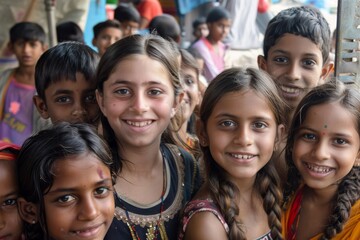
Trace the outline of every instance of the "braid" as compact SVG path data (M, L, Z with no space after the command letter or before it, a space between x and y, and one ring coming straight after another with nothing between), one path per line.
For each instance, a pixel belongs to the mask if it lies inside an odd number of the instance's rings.
M236 218L239 214L239 209L235 201L238 198L239 192L238 188L230 181L224 176L223 171L216 163L212 158L212 157L208 148L204 152L205 159L209 159L211 161L206 161L207 164L208 174L209 189L212 197L215 201L218 206L220 211L224 217L225 221L229 227L229 231L228 236L230 240L246 240L245 229L243 226Z
M275 168L273 164L272 159L258 172L256 180L256 184L258 187L261 196L263 200L263 205L264 209L268 216L268 225L270 226L272 239L277 240L281 240L282 238L281 231L282 233L281 216L281 209L280 205L282 200L282 194L280 188L280 181L279 177L276 172Z
M348 219L350 215L351 208L354 204L360 197L360 167L353 167L349 174L343 179L339 185L338 190L337 196L335 201L336 205L331 216L330 215L330 220L328 225L325 229L323 235L321 236L321 240L325 240L333 238L336 234L342 231L344 225Z

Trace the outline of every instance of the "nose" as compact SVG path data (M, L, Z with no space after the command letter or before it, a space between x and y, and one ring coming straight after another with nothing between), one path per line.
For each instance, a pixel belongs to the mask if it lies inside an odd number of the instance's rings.
M288 72L288 76L292 81L296 81L301 79L301 67L295 62L291 62L293 63L290 63L289 71Z
M30 43L26 42L25 42L23 46L23 49L22 49L24 53L28 53L31 49L31 47Z
M79 220L83 220L87 221L95 219L99 214L99 212L98 205L96 201L92 196L89 196L82 200L81 204L80 202L80 207L78 217Z
M234 139L234 143L241 146L248 146L252 144L253 142L253 137L251 133L251 130L246 126L242 126L237 130L236 131L236 135Z
M148 103L146 98L147 97L143 95L145 94L138 93L133 96L132 106L131 104L130 110L134 111L135 112L140 114L146 112L148 109Z
M326 142L327 141L319 141L315 146L313 151L313 155L316 160L322 161L326 160L330 158L330 154L328 146Z
M79 103L75 103L72 113L72 117L73 116L76 118L81 118L87 115L87 112L86 108L82 105L84 104Z

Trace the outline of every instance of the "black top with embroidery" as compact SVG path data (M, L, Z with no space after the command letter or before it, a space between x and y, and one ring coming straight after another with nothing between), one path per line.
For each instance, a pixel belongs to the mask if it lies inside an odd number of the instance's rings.
M173 145L167 144L162 144L161 147L165 157L167 184L164 200L163 211L161 215L160 225L166 232L166 236L163 234L159 235L158 239L176 239L179 228L179 213L183 206L188 202L198 189L201 183L197 162L194 159L188 152ZM132 223L134 223L136 232L141 240L152 240L152 230L159 220L159 216L161 204L160 200L149 205L141 205L120 196L114 200L116 205L114 219L104 240L134 239L130 225L127 224L128 220L124 207L128 212Z

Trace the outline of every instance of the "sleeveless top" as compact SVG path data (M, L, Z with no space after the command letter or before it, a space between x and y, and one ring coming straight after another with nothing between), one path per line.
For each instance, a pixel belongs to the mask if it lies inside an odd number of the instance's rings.
M181 222L181 228L178 236L178 240L182 240L184 238L187 225L192 217L197 213L202 212L210 212L214 214L216 216L223 226L227 234L229 233L229 227L217 206L213 201L212 199L197 199L189 202L186 206L184 210L183 215ZM272 240L271 234L269 231L268 233L255 239L256 240Z

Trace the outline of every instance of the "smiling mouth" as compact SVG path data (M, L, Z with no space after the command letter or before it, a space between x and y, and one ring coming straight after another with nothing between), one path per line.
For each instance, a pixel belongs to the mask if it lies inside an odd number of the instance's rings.
M77 235L83 237L90 237L96 235L99 231L102 224L100 224L98 225L81 230L72 231L72 234Z
M300 94L301 90L300 88L288 87L282 85L281 87L280 85L281 90L286 93L289 94Z
M247 160L252 158L256 156L254 155L240 154L230 154L231 156L238 159L242 159Z
M305 166L310 170L314 172L322 174L327 173L328 173L334 170L334 168L323 166L313 165L308 163L304 163Z
M150 125L152 122L152 120L144 121L132 121L126 120L125 122L129 125L137 127L144 127Z

